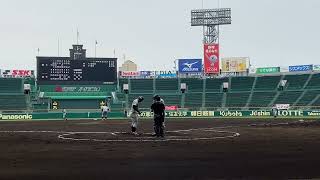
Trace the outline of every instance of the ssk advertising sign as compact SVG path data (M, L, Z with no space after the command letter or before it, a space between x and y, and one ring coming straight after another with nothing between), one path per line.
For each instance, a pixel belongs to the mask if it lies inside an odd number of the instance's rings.
M179 73L198 73L202 71L202 59L179 59L178 63L179 65Z
M26 77L34 77L34 71L32 70L21 70L15 69L13 70L2 70L1 73L1 77L6 78L11 78Z
M204 44L204 72L208 74L219 74L220 69L219 62L219 44Z

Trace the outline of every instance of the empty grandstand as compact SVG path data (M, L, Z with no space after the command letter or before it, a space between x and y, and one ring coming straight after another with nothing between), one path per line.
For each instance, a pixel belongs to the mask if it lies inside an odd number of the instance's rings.
M12 111L19 110L25 110L29 109L30 100L29 95L25 94L24 91L24 79L20 78L0 78L0 110L4 111L8 110Z
M317 109L320 104L320 73L310 73L308 74L294 74L263 76L256 76L220 78L179 78L159 79L155 78L149 79L130 79L120 78L117 85L37 85L35 78L0 78L0 108L2 111L7 110L25 110L29 109L40 110L53 110L53 103L59 104L54 108L61 109L99 109L101 103L108 101L113 111L122 111L129 107L133 99L139 96L144 96L145 100L142 104L142 108L149 109L154 94L158 94L164 99L167 106L174 106L181 108L192 110L203 109L215 110L220 109L269 109L275 104L290 104L291 108L302 109ZM24 94L24 84L30 84L31 88L28 94ZM187 88L184 93L180 89L181 83L185 83ZM123 89L123 84L128 84L129 89L127 95ZM223 91L223 83L229 83L229 88ZM282 80L286 81L284 88L279 88Z
M306 107L319 105L319 97L320 87L317 86L320 84L320 75L311 73L307 74L293 74L283 75L261 76L236 77L209 79L192 78L160 79L119 79L120 84L128 83L130 86L128 104L135 97L139 95L147 97L147 101L143 102L146 104L150 103L153 94L160 94L165 100L167 105L174 105L182 108L193 109L197 109L201 108L206 109L269 109L275 104L289 104L293 107L298 108L302 106ZM121 101L126 101L124 93L120 91L116 94ZM185 93L182 93L179 88L181 83L185 83L187 87ZM223 91L223 83L229 83L229 88L224 93ZM279 88L281 80L285 80L286 84L283 88ZM148 108L148 105L143 105L144 108Z

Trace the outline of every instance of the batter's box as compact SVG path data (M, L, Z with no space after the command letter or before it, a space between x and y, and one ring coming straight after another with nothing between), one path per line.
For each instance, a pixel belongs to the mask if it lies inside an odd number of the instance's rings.
M152 135L152 133L140 133L136 135L129 132L75 132L65 133L58 136L59 138L64 140L83 141L88 141L109 142L116 141L120 142L122 141L126 142L147 141L181 141L204 140L208 140L228 138L233 138L239 136L240 134L236 132L216 130L212 128L203 128L199 129L177 130L171 131L167 131L164 138L159 138Z

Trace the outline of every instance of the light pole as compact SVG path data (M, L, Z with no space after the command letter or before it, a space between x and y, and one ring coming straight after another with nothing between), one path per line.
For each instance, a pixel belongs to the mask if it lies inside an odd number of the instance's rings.
M177 66L177 63L178 59L174 59L173 63L174 61L174 69L178 77L179 73Z

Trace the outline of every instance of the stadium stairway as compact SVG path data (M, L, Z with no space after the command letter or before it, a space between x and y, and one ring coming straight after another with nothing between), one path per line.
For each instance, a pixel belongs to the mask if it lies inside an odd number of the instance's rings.
M316 74L313 74L308 83L305 87L307 89L320 89L320 73Z
M312 74L302 74L300 75L288 75L284 76L283 80L287 80L286 87L285 89L290 90L304 89L302 88L306 86L304 85L309 81L307 81L311 75Z
M320 92L320 90L305 90L303 96L297 101L295 105L299 107L304 106L310 106L309 104L315 99L319 96Z
M318 95L315 99L310 102L307 107L311 109L318 109L319 111L320 107L320 95Z
M247 101L245 106L244 109L248 108L249 105L252 99L254 89L256 85L257 79L257 77L255 77L254 80L253 85L251 89L250 94Z

